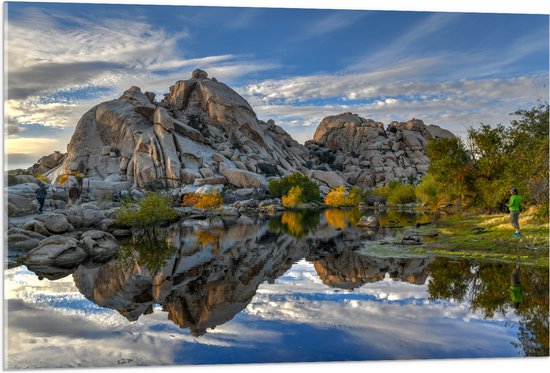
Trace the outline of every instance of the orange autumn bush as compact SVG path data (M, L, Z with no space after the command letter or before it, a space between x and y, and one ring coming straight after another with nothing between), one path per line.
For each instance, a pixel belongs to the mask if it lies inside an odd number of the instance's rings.
M352 188L348 193L343 185L332 189L329 191L324 200L325 204L332 207L338 207L355 206L359 205L363 198L361 192L358 188Z
M224 202L223 198L219 192L211 192L202 194L194 193L189 193L184 196L182 202L184 206L192 206L201 209L209 209L224 205Z
M299 186L293 186L288 192L287 194L282 197L282 205L285 207L295 207L303 203L303 189Z

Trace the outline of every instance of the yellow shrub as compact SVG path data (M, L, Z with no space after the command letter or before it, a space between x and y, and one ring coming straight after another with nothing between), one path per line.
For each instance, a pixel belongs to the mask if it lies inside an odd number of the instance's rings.
M182 203L185 206L192 206L201 209L208 209L217 207L223 205L224 201L222 197L219 192L211 192L203 194L191 193L184 195Z
M198 202L193 206L200 209L208 209L217 207L223 205L224 203L223 197L221 196L219 192L214 192L210 193L207 193L200 195Z
M337 187L330 190L326 196L324 200L324 203L329 206L336 207L341 207L346 205L347 203L347 193L344 186L340 186L342 187Z
M198 203L200 195L201 194L192 193L188 193L183 196L182 204L185 206L193 206Z
M33 176L37 178L39 180L45 183L49 183L49 182L48 178L43 175L44 174L35 173Z
M330 190L324 200L325 204L332 207L357 206L362 201L362 197L361 192L358 188L353 188L348 194L344 186L340 186Z
M284 207L295 207L301 204L302 203L303 191L301 187L299 186L295 186L290 189L288 193L282 197L282 203Z
M68 179L70 175L68 174L63 174L65 175L61 175L58 179L58 182L62 185L66 184L65 183Z

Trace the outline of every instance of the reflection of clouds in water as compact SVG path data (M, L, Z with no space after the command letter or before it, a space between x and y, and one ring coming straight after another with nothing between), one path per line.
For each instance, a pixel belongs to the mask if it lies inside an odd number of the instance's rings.
M247 308L248 312L256 317L268 320L279 320L292 323L309 324L321 328L336 328L341 329L362 341L361 345L371 345L375 343L379 349L393 358L422 358L452 356L496 356L515 355L512 344L516 339L517 327L506 326L506 319L499 314L490 320L485 320L481 312L472 312L467 303L431 301L427 298L427 285L413 285L405 282L393 281L387 277L382 281L367 284L351 293L328 288L315 279L299 287L291 287L289 283L295 278L308 279L306 275L293 273L298 268L294 267L272 285L261 285L256 296ZM301 270L312 273L311 277L315 277L313 265L301 265Z
M471 312L467 304L450 302L431 302L426 297L427 285L414 285L389 279L365 285L351 292L323 285L311 263L301 260L271 285L264 283L246 309L229 322L219 326L199 338L194 338L167 319L167 314L155 305L155 312L131 323L115 311L101 308L86 300L74 286L72 276L56 281L39 281L32 272L19 268L8 270L5 292L9 307L8 324L9 367L117 366L119 362L132 365L140 364L157 365L211 362L282 361L300 361L299 355L274 355L269 351L288 348L294 344L302 345L304 357L319 350L333 352L342 348L332 346L338 339L347 340L350 359L412 358L516 355L511 342L515 340L516 327L505 327L502 320L484 320L481 314ZM318 342L311 335L335 336Z

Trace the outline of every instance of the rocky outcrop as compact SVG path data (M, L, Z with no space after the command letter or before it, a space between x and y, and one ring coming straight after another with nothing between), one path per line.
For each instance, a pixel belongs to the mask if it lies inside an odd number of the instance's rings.
M7 208L8 216L21 216L36 213L39 207L35 192L38 188L38 184L31 182L27 182L7 187L4 189L7 196ZM62 209L66 207L66 192L61 189L54 190L53 188L48 188L48 190L44 206L44 210Z
M363 189L374 187L395 179L416 182L426 173L429 161L426 155L426 144L429 139L453 136L450 132L434 125L426 125L420 120L414 118L406 122L392 122L385 128L383 123L363 118L349 112L324 118L316 129L313 139L302 146L272 120L260 121L247 101L228 86L208 76L207 72L196 69L189 79L177 81L159 101L152 92L144 92L138 87L131 87L118 98L95 106L81 117L68 146L67 155L56 152L39 160L29 171L43 173L54 183L60 175L80 173L85 178L80 181L85 198L96 200L108 198L115 192L126 190L168 188L172 190L189 186L224 185L233 188L266 188L267 178L284 176L294 172L300 172L318 182L324 195L331 188L339 186L357 186ZM15 203L9 202L8 207L15 214L22 214ZM24 210L28 213L32 207L25 203ZM18 182L35 180L20 178Z
M109 259L115 255L121 247L115 237L111 234L103 231L95 230L90 230L83 233L79 241L87 248L89 256L93 257L96 261L101 261Z
M25 263L30 269L48 266L64 268L74 268L84 260L87 256L86 251L78 245L78 241L75 239L70 237L55 235L41 240L38 247L28 252L26 256Z
M53 181L62 174L79 172L87 177L82 181L85 191L128 189L135 187L145 188L156 182L160 187L177 188L185 184L193 184L198 178L203 183L223 182L244 187L256 187L262 176L257 163L275 164L280 174L307 170L304 166L308 159L308 151L272 122L260 122L249 104L239 95L225 84L208 78L207 72L196 70L190 79L176 82L160 102L155 101L154 95L132 86L118 99L102 103L88 111L79 121L68 147L68 152L59 166L45 175ZM256 177L242 177L242 172L236 182L224 174L239 174L235 170L241 170ZM90 182L97 185L87 187Z
M385 129L383 123L361 117L348 112L339 115L329 116L323 119L316 130L312 141L306 143L315 163L335 171L349 184L364 188L374 187L395 179L417 182L426 172L429 164L429 160L426 154L426 145L429 139L455 136L450 132L434 125L425 125L421 120L413 119L406 122L392 122Z
M36 173L43 174L59 166L65 158L66 154L63 154L58 151L54 151L51 155L44 156L41 158L31 167L26 170L31 174L35 174Z

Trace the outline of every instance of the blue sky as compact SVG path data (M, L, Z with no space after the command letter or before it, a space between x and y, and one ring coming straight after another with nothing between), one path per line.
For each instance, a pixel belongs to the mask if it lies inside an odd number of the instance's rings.
M186 79L195 68L201 68L233 88L249 101L261 120L273 119L301 143L310 138L322 117L348 111L386 123L415 117L463 135L467 127L508 122L510 113L520 108L530 108L539 100L548 101L549 43L549 15L327 10L85 4L22 3L9 2L5 14L7 21L5 66L7 73L6 132L9 167L29 166L41 156L57 150L65 151L79 117L97 103L115 98L132 84L161 95L177 80Z

